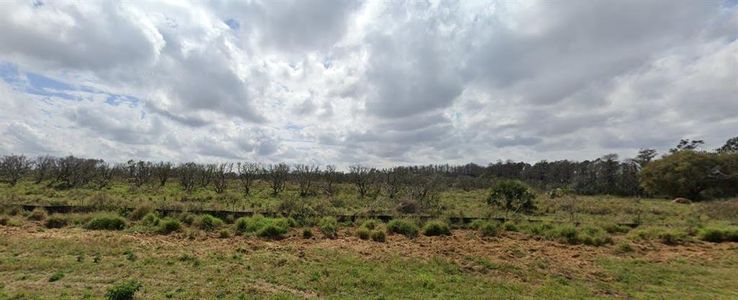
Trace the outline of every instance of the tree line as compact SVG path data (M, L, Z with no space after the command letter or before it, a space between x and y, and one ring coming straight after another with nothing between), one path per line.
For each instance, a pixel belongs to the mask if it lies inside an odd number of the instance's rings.
M137 160L131 160L125 163L112 164L100 159L81 158L73 156L62 157L42 156L31 158L21 155L5 155L0 160L0 180L12 186L25 179L59 189L82 188L106 189L113 180L124 180L136 189L146 186L163 186L174 179L185 192L192 192L197 188L210 189L222 194L230 185L236 185L246 195L252 193L255 181L265 182L273 195L281 194L289 183L296 186L299 196L334 195L338 183L351 183L360 197L374 197L380 194L393 198L408 196L421 202L435 200L439 191L452 188L468 190L490 188L495 179L519 180L541 190L564 188L578 194L606 194L628 196L678 196L696 199L703 198L733 196L738 192L738 137L728 140L724 146L713 151L699 150L702 140L683 140L661 158L654 149L642 149L636 157L622 160L615 154L609 154L593 160L575 161L566 160L537 162L533 164L523 162L501 161L484 166L471 163L464 165L429 165L376 168L360 165L350 166L347 172L337 170L334 165L322 166L302 164L290 165L284 163L264 164L250 162L203 164L191 162L178 164Z

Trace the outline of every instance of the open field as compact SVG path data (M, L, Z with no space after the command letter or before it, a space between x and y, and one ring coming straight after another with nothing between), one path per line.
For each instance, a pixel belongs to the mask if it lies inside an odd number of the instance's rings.
M383 299L406 298L663 298L677 295L689 299L735 299L738 293L733 276L738 273L738 200L704 202L685 205L665 200L590 196L550 199L539 194L535 211L526 215L511 215L505 224L480 220L470 224L450 224L450 235L426 236L428 224L394 211L390 199L361 200L353 196L348 185L333 200L322 196L299 198L289 192L279 197L257 192L247 197L238 194L238 205L229 205L220 195L198 190L191 195L178 194L176 188L135 191L120 183L103 192L79 189L61 191L21 182L17 187L2 187L4 210L0 222L0 298L32 299L55 298L63 299L100 298L113 286L134 278L141 284L136 299L263 298L372 298ZM444 226L449 216L462 215L480 217L501 216L505 213L486 206L486 190L465 191L452 189L440 194L442 211L433 215ZM305 216L297 214L288 219L255 218L212 220L196 213L196 209L229 209L277 212L290 197L300 200L311 213ZM370 211L383 211L403 220L416 231L409 233L380 222L369 231L363 219L327 226L321 216L339 213L365 214ZM91 205L110 212L62 214L20 210L9 203ZM91 222L109 217L121 219L121 227L94 230ZM166 217L153 213L153 208L178 207L194 211ZM386 242L362 236L361 231L387 233ZM275 233L261 229L259 222L285 229ZM161 231L166 222L179 224L173 231Z

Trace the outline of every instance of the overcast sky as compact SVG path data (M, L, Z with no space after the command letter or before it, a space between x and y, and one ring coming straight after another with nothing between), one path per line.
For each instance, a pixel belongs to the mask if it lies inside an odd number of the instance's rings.
M0 153L75 155L123 162L129 158L180 161L252 161L349 165L356 163L380 166L421 163L486 163L498 160L591 159L611 152L629 158L640 148L669 149L682 138L704 139L709 149L738 134L738 2L722 0L671 0L457 1L225 1L0 1Z

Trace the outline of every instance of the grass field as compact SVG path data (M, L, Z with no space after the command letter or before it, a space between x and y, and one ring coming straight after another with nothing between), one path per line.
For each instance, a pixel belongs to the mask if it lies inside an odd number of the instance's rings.
M103 299L111 288L132 279L142 286L135 294L135 299L283 299L304 298L375 299L482 298L529 299L614 298L661 299L678 297L688 299L737 299L738 291L734 276L738 273L738 200L715 201L685 205L657 199L633 199L602 196L551 199L539 195L536 213L515 217L503 224L481 221L470 224L450 224L451 235L429 236L417 218L403 221L419 233L407 233L401 226L378 223L370 232L387 232L386 242L360 236L370 222L337 223L337 234L332 237L330 223L318 218L273 219L259 218L213 220L204 216L185 214L164 218L153 213L112 211L83 214L49 215L42 211L22 211L9 203L37 203L93 204L95 196L127 207L184 205L175 188L134 192L120 184L104 192L82 190L55 191L25 183L0 189L4 206L0 219L0 299ZM502 213L485 206L485 191L452 191L441 194L441 204L446 212L437 215L438 224L445 225L447 215L490 216ZM350 195L350 187L346 186L339 201L316 197L303 201L322 204L327 212L361 212L383 201L388 212L393 204L381 198L363 202ZM239 199L241 209L258 206L276 210L288 195L275 198L265 193ZM195 201L213 209L227 204L205 191L199 191ZM120 219L121 227L103 227L117 230L95 230L93 219ZM172 231L162 231L165 222L178 223ZM635 229L618 223L636 224Z

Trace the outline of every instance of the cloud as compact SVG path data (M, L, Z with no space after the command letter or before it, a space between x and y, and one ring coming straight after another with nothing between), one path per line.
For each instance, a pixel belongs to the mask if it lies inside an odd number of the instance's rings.
M586 1L513 3L506 1L276 1L227 1L215 3L179 1L150 2L138 1L92 3L50 0L37 5L20 1L3 4L0 20L0 152L65 155L72 154L124 161L131 158L183 161L241 160L328 163L344 166L356 163L383 165L421 163L484 163L497 160L586 159L613 152L627 158L644 146L666 150L681 138L705 139L710 149L735 135L738 85L738 6L725 1Z

